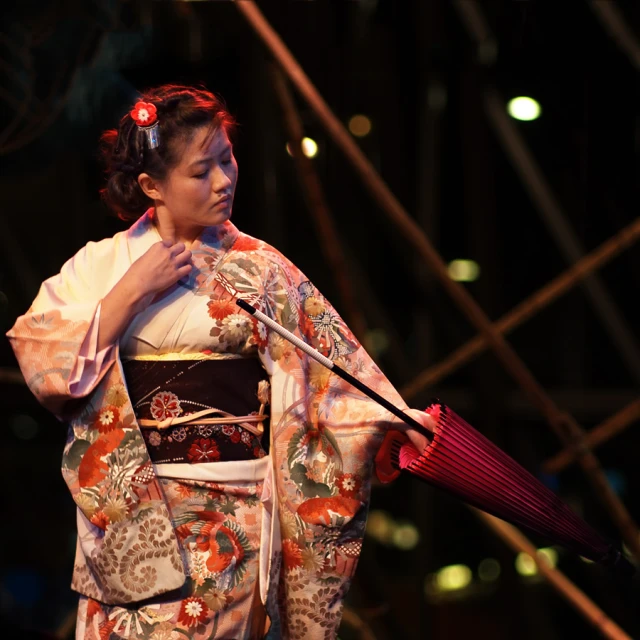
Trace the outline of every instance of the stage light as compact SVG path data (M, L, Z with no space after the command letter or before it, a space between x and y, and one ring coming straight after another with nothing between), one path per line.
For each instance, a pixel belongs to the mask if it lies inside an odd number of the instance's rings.
M482 582L492 582L498 579L501 572L501 568L499 562L492 558L486 558L479 563L478 570L478 576Z
M357 137L365 137L370 133L372 126L371 120L365 115L358 114L353 116L349 121L348 126L349 129L352 134Z
M302 141L302 148L304 153L307 157L312 158L316 156L318 152L318 147L316 142L312 138L305 137Z
M538 574L538 568L533 558L527 553L522 552L517 555L515 562L515 567L518 573L523 576L534 576ZM536 550L539 559L546 563L551 567L556 567L558 559L558 554L555 548L551 547L547 547Z
M533 558L527 553L521 552L516 556L515 565L516 570L520 575L525 576L535 576L538 572L537 566Z
M419 532L415 526L412 523L406 522L404 523L397 523L397 524L392 534L392 543L398 548L402 550L410 550L416 547L420 538Z
M301 144L302 150L305 156L312 158L316 156L318 152L318 147L316 142L310 138L306 137L302 139ZM293 156L289 143L287 143L286 147L287 153L291 156Z
M465 565L459 565L445 566L437 572L435 581L437 588L441 591L452 591L464 589L472 582L472 571Z
M509 115L515 119L523 121L531 121L537 119L541 114L541 106L537 101L529 97L521 96L512 99L508 102L507 109Z
M460 282L471 282L477 280L480 274L480 267L476 262L472 260L457 259L450 262L448 266L448 272L451 279Z

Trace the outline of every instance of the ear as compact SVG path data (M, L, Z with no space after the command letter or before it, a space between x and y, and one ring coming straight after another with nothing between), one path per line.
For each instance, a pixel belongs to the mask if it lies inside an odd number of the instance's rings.
M138 177L138 182L144 194L154 201L162 199L161 186L155 181L146 173L141 173Z

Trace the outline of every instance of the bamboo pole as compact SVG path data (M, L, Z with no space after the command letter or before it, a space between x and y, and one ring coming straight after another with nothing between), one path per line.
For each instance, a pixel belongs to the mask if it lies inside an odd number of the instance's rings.
M631 637L610 618L581 590L561 572L549 564L543 557L539 555L536 548L521 532L511 525L497 518L479 510L470 507L474 513L508 545L515 551L527 553L535 562L539 571L555 590L586 618L605 637L614 640L631 640Z
M583 258L585 253L582 246L542 171L529 149L513 120L507 115L503 100L495 89L488 89L485 95L485 110L496 135L512 165L529 195L537 211L567 262L571 264ZM624 363L636 381L640 385L640 350L637 339L598 274L588 273L580 282L588 299Z
M506 113L503 100L495 89L488 89L485 94L485 109L487 117L504 151L532 200L539 215L567 261L573 263L581 259L585 252L559 202L519 130ZM640 350L637 340L605 286L597 274L588 274L580 283L623 360L636 381L640 382ZM481 5L477 0L455 0L454 6L469 36L477 45L479 55L483 47L496 48L495 41L484 15Z
M583 439L568 447L551 457L543 463L542 468L545 473L552 474L560 472L579 457L585 449L590 450L594 449L622 431L635 422L640 419L640 399L636 399L586 434Z
M383 210L430 267L445 289L469 320L485 337L506 369L518 383L547 420L554 432L566 445L582 437L583 430L574 418L558 408L519 357L468 292L461 285L450 278L445 263L419 226L409 215L331 110L278 35L265 18L253 0L246 0L234 3L272 53L301 95L305 98L337 145L351 162L367 188ZM625 542L636 558L640 558L640 539L637 526L622 502L612 489L603 471L594 455L590 453L581 457L580 462L597 495L609 512Z
M640 217L619 232L511 310L495 323L496 329L506 335L566 293L588 274L602 267L622 252L637 242L640 237ZM419 374L400 391L404 398L410 398L427 387L432 386L456 370L487 349L489 345L485 336L478 335L454 351L445 359Z
M590 0L590 5L595 15L597 16L604 28L617 43L620 48L625 52L631 63L637 70L640 70L640 46L632 30L627 26L622 13L614 1L615 0Z

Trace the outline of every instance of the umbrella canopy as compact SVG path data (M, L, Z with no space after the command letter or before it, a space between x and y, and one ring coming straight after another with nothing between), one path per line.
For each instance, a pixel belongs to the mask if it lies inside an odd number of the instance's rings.
M434 403L425 411L433 417L436 424L433 441L420 453L402 432L389 432L376 459L380 479L386 482L403 470L454 495L469 504L509 522L523 527L588 559L613 567L624 575L634 575L634 568L616 547L602 537L574 513L568 506L531 474L449 408L440 403Z

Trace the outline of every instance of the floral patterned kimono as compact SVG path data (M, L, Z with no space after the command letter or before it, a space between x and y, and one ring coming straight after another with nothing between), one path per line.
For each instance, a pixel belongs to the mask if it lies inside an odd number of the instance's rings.
M78 541L72 587L81 594L77 626L78 639L139 638L150 639L263 638L267 613L270 621L269 638L335 638L341 617L342 603L357 563L364 531L374 456L394 417L237 307L234 298L245 299L400 407L407 407L330 305L295 266L270 245L239 232L231 222L206 229L191 248L194 267L187 281L181 281L134 318L118 344L96 351L101 301L134 261L160 240L150 210L126 231L97 243L90 242L63 266L60 273L44 282L34 303L8 333L26 381L39 401L70 426L62 472L77 505ZM138 418L124 371L130 359L152 362L188 360L203 367L218 359L257 359L271 384L269 443L243 432L235 438L236 446L247 445L247 459L222 461L213 453L212 432L234 439L234 425L216 425L198 433L182 464L157 463L152 451L164 437L183 438L184 430L169 427L163 435L148 435ZM160 385L148 403L158 419L188 419L188 407Z

